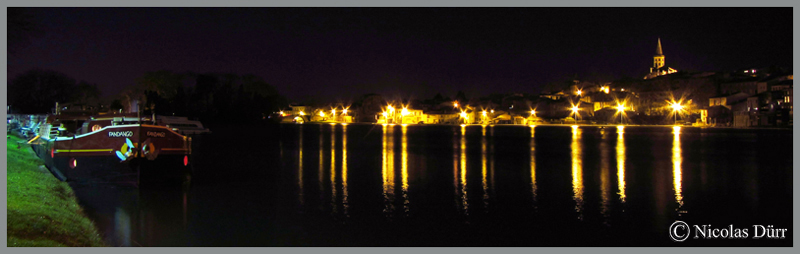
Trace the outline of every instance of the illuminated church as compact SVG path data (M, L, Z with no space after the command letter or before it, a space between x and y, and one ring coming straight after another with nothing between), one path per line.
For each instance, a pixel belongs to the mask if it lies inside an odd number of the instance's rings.
M644 79L649 79L664 75L671 74L678 71L670 67L665 67L665 56L663 55L661 43L659 37L656 53L654 60L653 67L650 68L650 73L645 76Z

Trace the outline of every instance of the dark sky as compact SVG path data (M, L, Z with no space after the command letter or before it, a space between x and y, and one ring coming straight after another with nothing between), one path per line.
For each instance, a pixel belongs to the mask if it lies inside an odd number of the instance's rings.
M98 84L104 96L115 95L145 72L160 70L252 74L262 77L293 102L317 99L336 101L372 92L388 96L430 98L438 92L452 97L461 89L470 97L497 92L537 92L548 82L561 80L570 75L642 78L648 71L660 36L667 65L679 70L698 71L730 70L775 65L792 68L792 8L35 8L29 10L41 31L24 48L8 49L8 80L29 68L45 68L62 72L76 79Z

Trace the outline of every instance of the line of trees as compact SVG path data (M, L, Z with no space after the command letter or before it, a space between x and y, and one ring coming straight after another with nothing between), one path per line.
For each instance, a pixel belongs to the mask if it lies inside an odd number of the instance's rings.
M234 122L239 123L263 120L282 106L287 104L286 99L271 85L266 82L260 77L251 74L241 75L226 73L222 74L210 73L197 74L190 72L179 73L166 70L148 72L136 80L136 85L125 90L121 95L119 103L113 103L130 109L133 100L138 100L145 114L171 115L195 117L205 121Z
M73 103L91 105L97 105L99 101L100 92L97 85L83 81L78 81L62 73L53 70L35 69L31 69L15 77L8 86L8 103L12 113L33 114L42 114L51 112L56 102L65 103Z
M197 118L204 121L237 122L253 122L266 119L271 113L288 104L285 98L272 86L259 77L251 74L241 75L226 73L222 74L210 73L174 72L166 70L147 72L135 80L135 85L128 87L111 101L109 106L101 102L98 86L84 81L77 81L65 74L53 70L33 69L16 76L8 86L8 103L12 113L33 114L42 114L51 112L56 102L63 103L83 104L99 110L128 111L137 106L145 114L185 116Z

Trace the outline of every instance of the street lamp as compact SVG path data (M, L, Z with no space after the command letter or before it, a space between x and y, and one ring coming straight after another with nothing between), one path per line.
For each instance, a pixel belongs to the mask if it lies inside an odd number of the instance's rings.
M623 114L625 109L624 105L619 105L618 104L617 109L620 115L620 123L622 123L623 118L622 114Z
M682 110L683 106L676 102L675 102L670 106L673 108L673 112L675 115L675 122L677 122L677 115L680 110Z
M458 103L456 100L454 103L454 107L457 108L458 108Z
M575 113L576 117L576 120L581 116L578 114L579 108L578 106L573 105L571 109L574 115Z

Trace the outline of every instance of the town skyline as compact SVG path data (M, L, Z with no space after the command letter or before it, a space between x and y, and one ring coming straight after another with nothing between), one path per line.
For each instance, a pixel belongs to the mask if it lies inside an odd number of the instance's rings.
M34 36L22 47L9 54L9 80L31 68L51 69L98 85L103 97L113 97L148 72L167 70L175 72L254 74L261 77L291 101L347 100L369 93L426 99L440 93L445 96L453 96L459 91L474 96L495 93L541 93L548 84L570 78L614 80L624 78L641 79L649 70L657 39L662 41L667 65L682 71L734 71L738 69L777 66L791 69L791 54L779 54L788 47L791 52L791 26L781 26L785 20L791 21L791 11L778 8L500 8L336 8L332 9L304 8L279 9L271 8L234 9L230 8L33 8L31 14L40 26L43 34ZM657 20L684 20L673 25L651 30L632 20L649 16ZM248 31L266 31L270 33L245 40L222 36L228 27L246 35ZM604 18L595 24L560 18L558 14L568 14L593 19ZM761 19L727 17L747 14L760 14ZM273 46L255 46L259 42L268 42ZM149 17L147 22L137 23L140 17ZM117 24L117 31L108 30L112 24ZM122 66L114 59L127 60ZM775 38L758 42L756 38ZM79 33L61 34L76 29ZM86 18L78 22L76 14ZM625 19L615 14L629 14ZM158 27L159 21L170 25ZM137 36L143 33L159 36Z

